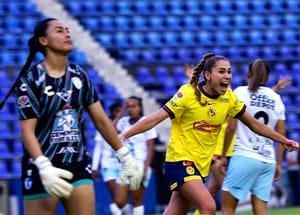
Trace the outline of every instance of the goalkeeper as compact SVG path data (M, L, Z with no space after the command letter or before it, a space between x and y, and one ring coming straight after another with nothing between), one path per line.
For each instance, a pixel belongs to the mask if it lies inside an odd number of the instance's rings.
M137 189L141 183L143 171L137 164L128 149L121 143L113 126L103 110L96 91L84 70L76 64L71 64L66 60L73 47L69 28L59 21L53 18L49 18L41 21L36 25L33 36L29 39L29 55L16 81L0 106L3 107L5 101L14 89L18 107L22 141L24 145L24 154L22 160L22 177L24 208L24 215L54 215L59 202L63 205L66 215L74 215L78 214L95 215L95 198L90 161L90 157L87 151L84 132L84 111L88 112L97 129L116 152L121 162L121 184L125 184L129 180L131 189ZM32 62L37 52L44 54L44 59L30 68Z

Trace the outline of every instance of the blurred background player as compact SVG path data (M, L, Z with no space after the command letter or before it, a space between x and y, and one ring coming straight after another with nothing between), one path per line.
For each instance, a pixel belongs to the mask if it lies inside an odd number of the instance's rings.
M120 163L116 156L116 154L112 147L104 140L101 134L98 131L95 136L95 147L93 152L92 163L92 175L94 180L98 182L100 175L99 166L101 170L101 175L109 191L111 199L111 202L109 207L112 214L115 215L124 213L130 215L130 205L127 205L121 209L118 208L116 204L116 188L118 185L116 181L118 179L120 172L120 167L121 169ZM119 120L123 113L123 105L119 102L114 102L109 107L109 112L110 112L109 116L114 126L118 120Z
M129 194L132 199L132 203L133 207L132 212L133 215L144 215L144 209L143 200L144 198L145 190L149 185L152 173L151 164L154 153L155 140L158 136L157 132L155 128L149 130L131 137L126 140L125 143L132 153L135 158L143 167L144 172L142 181L141 185L136 191L132 191L128 188L130 187L118 186L117 191L116 201L119 208L124 208L128 200ZM143 110L143 106L142 99L136 96L130 96L127 100L125 104L125 108L127 115L122 116L116 123L116 127L119 133L122 133L130 128L131 126L145 118Z
M256 134L243 124L232 118L229 118L225 134L223 154L228 148L229 144L231 144L233 135L236 134L236 140L234 144L234 148L225 177L222 189L222 214L227 215L234 215L239 201L245 199L250 191L251 193L252 212L256 215L267 215L267 203L269 200L273 182L279 180L281 173L281 167L284 151L284 146L278 143L276 152L273 141L268 138ZM247 72L248 86L242 86L235 89L234 91L237 95L247 106L247 111L256 118L272 129L274 129L279 133L284 136L286 135L285 122L285 108L279 94L275 93L273 89L264 86L269 79L270 67L263 59L257 59L250 64ZM220 163L224 162L223 156Z

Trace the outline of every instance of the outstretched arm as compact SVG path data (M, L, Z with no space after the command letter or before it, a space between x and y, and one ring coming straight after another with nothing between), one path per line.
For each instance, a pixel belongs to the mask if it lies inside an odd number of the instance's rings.
M280 77L280 78L275 86L272 87L272 89L276 92L277 92L282 89L288 86L292 83L292 77L288 76L286 77Z

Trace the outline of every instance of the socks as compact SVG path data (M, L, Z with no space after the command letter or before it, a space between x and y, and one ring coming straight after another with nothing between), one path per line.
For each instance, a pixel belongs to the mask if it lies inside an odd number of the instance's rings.
M132 215L131 206L130 204L127 204L121 209L124 215Z
M119 207L115 204L117 203L111 203L110 206L110 210L112 214L113 215L122 215L122 212L120 208L119 210Z
M144 215L144 207L142 204L141 206L135 207L133 209L133 215Z

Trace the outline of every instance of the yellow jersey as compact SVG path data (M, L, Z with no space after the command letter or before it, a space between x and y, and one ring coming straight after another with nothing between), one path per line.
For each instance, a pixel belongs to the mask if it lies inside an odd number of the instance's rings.
M168 144L166 154L166 162L175 162L185 160L193 161L204 178L208 175L210 165L216 148L217 140L222 125L226 120L228 116L234 117L238 117L245 111L246 107L244 103L237 98L230 88L226 92L225 94L217 97L210 97L203 91L200 85L201 95L201 101L206 101L206 105L201 105L197 99L192 85L188 83L180 87L176 94L163 106L164 110L168 112L172 120L171 125L171 137Z
M227 119L222 125L217 140L216 149L214 154L220 156L222 155L223 148L224 142L224 137L227 125ZM226 156L228 157L232 156L233 152L234 145L236 137L236 135L234 135L229 147L227 151Z

